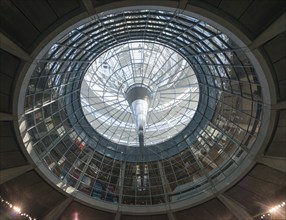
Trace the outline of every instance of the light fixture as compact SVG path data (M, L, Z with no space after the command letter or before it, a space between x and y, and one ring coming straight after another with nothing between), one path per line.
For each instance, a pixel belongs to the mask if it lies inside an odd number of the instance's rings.
M17 206L13 206L13 210L17 212L17 213L21 213L21 208Z
M33 218L26 213L21 211L21 208L19 206L15 205L14 205L0 196L1 206L5 206L4 207L12 209L13 211L17 213L21 216L25 217L30 220L36 220L36 218L33 219Z

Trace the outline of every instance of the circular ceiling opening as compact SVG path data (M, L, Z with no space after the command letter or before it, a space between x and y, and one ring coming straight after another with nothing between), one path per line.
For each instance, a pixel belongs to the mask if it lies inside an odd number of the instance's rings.
M142 211L139 206L157 206L153 213L166 212L166 202L181 207L199 203L235 181L250 165L260 146L259 136L262 120L263 91L268 87L262 87L257 76L254 56L226 33L203 21L193 17L187 12L151 7L140 10L123 8L114 12L106 12L83 21L57 39L39 55L27 74L28 85L22 85L26 92L24 112L19 119L19 128L27 151L45 176L64 191L83 201L100 208L116 211L119 203L123 212L130 204L134 213Z
M116 143L129 146L139 146L139 141L136 126L136 114L129 105L127 97L127 93L130 88L137 87L147 88L150 92L150 96L148 100L148 108L145 115L144 136L146 146L152 145L163 142L173 137L183 130L189 123L193 117L198 105L199 97L199 86L195 73L186 59L169 47L153 42L143 41L131 41L108 50L96 58L89 67L86 72L81 87L81 103L86 119L96 131L106 138ZM144 109L141 105L138 109Z

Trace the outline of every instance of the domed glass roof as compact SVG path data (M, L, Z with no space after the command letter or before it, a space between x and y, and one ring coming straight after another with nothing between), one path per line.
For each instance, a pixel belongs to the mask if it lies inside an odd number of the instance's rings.
M99 56L90 66L85 74L81 87L81 102L85 116L87 120L95 130L106 138L120 144L130 146L139 146L134 119L126 97L127 90L135 86L145 87L149 89L151 97L145 132L144 133L146 146L163 142L173 137L185 128L191 120L197 108L199 97L199 86L193 70L186 59L172 49L154 42L132 41L108 50Z
M20 118L19 125L24 144L35 163L40 164L39 169L58 187L83 201L99 207L115 210L119 207L155 205L165 211L165 204L193 204L202 201L232 182L249 164L256 151L255 142L260 130L263 100L261 87L248 50L225 33L204 21L195 18L186 12L169 9L153 9L125 9L99 14L79 23L73 30L66 31L60 39L55 40L38 56L27 75L29 83L26 89L24 113ZM145 145L140 145L136 129L136 119L141 110L134 115L134 107L129 97L140 90L144 90L148 98L146 102L134 106L148 106L144 133ZM140 94L134 100L138 101Z

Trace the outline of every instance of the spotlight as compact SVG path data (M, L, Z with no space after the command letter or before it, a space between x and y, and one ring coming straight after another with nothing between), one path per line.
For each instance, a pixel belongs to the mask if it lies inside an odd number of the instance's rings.
M17 206L13 206L13 210L17 212L18 213L22 212L21 211L21 208Z

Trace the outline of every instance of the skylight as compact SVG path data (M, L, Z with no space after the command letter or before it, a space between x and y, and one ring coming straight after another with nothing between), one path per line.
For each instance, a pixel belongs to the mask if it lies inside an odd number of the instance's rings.
M130 41L122 45L110 49L103 53L90 65L85 74L81 87L81 102L86 118L95 130L108 139L112 140L113 142L129 146L138 146L138 140L135 128L135 123L126 98L126 91L134 85L139 85L148 88L151 92L151 102L149 108L145 133L145 144L146 146L163 142L177 134L187 126L192 119L197 107L199 100L199 88L197 80L193 70L187 61L179 54L173 50L156 42L136 41Z

